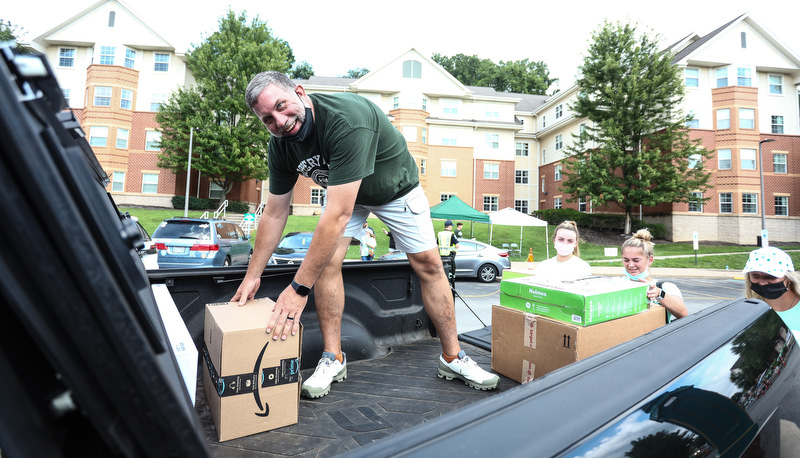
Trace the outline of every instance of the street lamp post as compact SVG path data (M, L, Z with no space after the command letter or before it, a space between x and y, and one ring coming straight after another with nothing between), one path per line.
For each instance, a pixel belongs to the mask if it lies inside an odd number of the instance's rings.
M184 212L184 217L188 217L189 199L190 180L191 172L192 151L193 141L193 131L202 129L196 127L192 127L190 130L190 136L188 157L188 161L186 183L185 205Z
M764 247L768 246L768 240L765 221L765 208L764 183L762 145L763 143L774 142L774 139L766 139L759 141L759 169L760 181L761 225L761 246Z

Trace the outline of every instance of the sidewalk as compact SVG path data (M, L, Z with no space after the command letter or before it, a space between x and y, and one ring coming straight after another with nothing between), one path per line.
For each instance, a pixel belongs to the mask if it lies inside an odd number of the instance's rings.
M741 270L712 269L686 268L665 268L651 267L650 271L654 278L694 278L717 279L737 279L742 280L743 276ZM611 266L592 266L592 274L604 276L620 276L624 275L622 266L618 264ZM510 271L525 274L529 274L538 266L538 262L529 263L525 262L512 262Z

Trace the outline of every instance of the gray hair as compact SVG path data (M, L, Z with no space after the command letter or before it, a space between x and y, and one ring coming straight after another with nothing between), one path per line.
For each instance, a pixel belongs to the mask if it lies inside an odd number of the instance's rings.
M258 74L250 81L247 87L245 95L246 103L251 110L256 103L259 96L271 83L286 90L293 91L296 85L288 76L280 72L274 71L266 71Z

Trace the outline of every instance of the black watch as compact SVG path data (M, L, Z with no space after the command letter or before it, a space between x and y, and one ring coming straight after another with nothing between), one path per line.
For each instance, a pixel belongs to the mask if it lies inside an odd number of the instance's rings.
M660 289L659 299L664 299L666 294L663 288L664 281L660 281L658 282L656 282L656 286Z
M300 284L293 280L291 283L291 285L297 294L303 297L307 297L311 290L311 288L302 284Z

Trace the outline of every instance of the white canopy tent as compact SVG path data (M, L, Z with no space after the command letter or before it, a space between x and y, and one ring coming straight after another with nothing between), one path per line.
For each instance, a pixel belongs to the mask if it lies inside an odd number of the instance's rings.
M522 242L523 228L526 226L545 227L546 239L545 237L546 255L549 259L549 232L547 222L521 212L509 207L507 207L498 211L489 213L490 223L489 243L491 244L492 236L492 225L499 225L520 226L520 250L522 250Z

